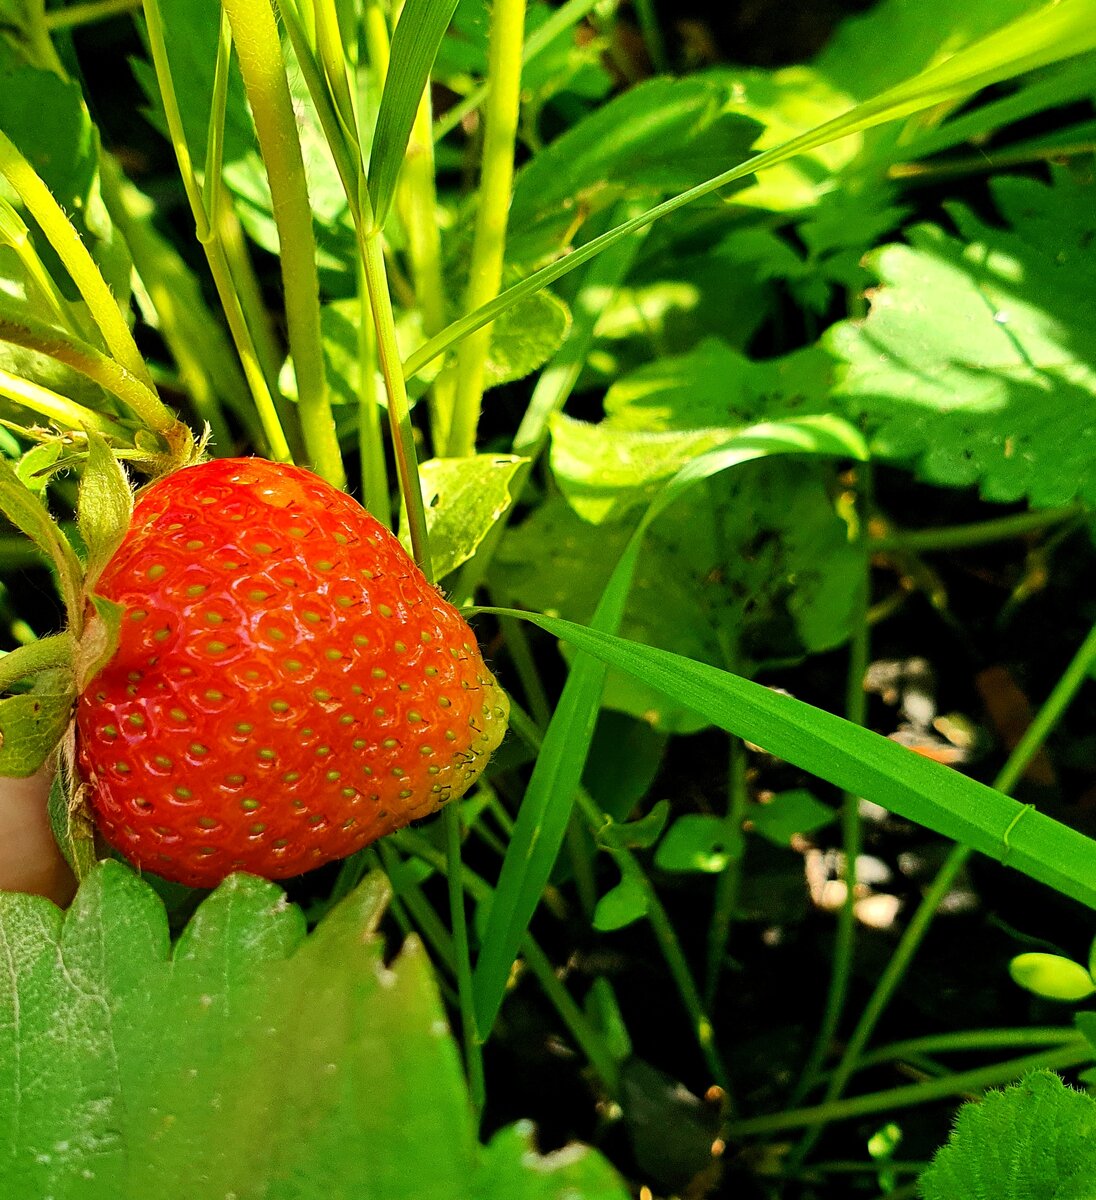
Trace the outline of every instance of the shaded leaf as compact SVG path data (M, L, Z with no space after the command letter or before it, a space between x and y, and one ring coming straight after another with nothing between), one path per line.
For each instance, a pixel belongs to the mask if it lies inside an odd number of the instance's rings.
M657 802L649 813L637 820L626 822L617 822L609 821L596 833L596 839L599 844L608 848L629 848L646 849L653 845L661 835L669 815L670 808L668 800L663 799Z
M671 872L721 873L731 860L741 856L744 840L741 831L735 828L724 819L711 816L688 814L677 819L669 829L656 851L655 862L660 869Z
M485 364L485 387L490 388L525 377L543 365L561 345L570 327L571 319L567 306L550 292L543 291L517 304L505 313L492 325L489 352Z
M618 884L599 899L592 920L593 928L603 932L609 932L626 926L645 916L647 911L647 897L642 887L630 874L626 873Z
M810 833L834 821L837 815L833 809L817 800L812 793L804 789L795 789L775 794L768 803L752 807L750 811L750 822L754 831L774 844L780 846L788 846L793 836Z

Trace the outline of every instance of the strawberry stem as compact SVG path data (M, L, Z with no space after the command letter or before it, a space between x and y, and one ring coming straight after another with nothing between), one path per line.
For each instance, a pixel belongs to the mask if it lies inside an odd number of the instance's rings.
M307 452L316 471L334 486L345 487L346 479L328 392L320 325L319 289L314 232L304 164L276 21L269 0L223 0L235 41L238 61L251 106L271 192L273 211L278 230L288 336L296 376L301 425Z

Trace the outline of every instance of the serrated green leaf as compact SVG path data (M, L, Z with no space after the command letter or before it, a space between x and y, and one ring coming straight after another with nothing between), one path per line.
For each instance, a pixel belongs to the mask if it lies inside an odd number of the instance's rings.
M677 818L656 850L655 863L662 870L678 873L692 872L721 873L731 860L741 856L744 840L741 831L728 824L726 820L712 816L690 814Z
M1029 952L1014 957L1009 964L1009 973L1014 982L1029 991L1046 999L1068 1002L1079 1002L1096 993L1096 984L1087 970L1079 964L1060 955L1037 952Z
M383 227L388 216L417 110L442 39L457 5L457 0L409 0L403 7L392 38L391 56L370 153L368 188L377 227Z
M669 816L670 806L668 800L663 799L657 802L649 813L637 820L626 822L607 822L605 826L597 831L596 840L600 845L610 848L629 848L646 849L653 845L661 835Z
M30 691L0 700L0 776L24 778L36 773L56 748L70 721L76 694L71 671L64 669L41 671L35 677Z
M648 906L646 894L640 884L629 874L625 874L619 883L599 899L592 920L593 927L603 933L622 928L646 916Z
M754 831L775 845L787 847L794 835L808 834L833 822L837 815L832 808L818 801L811 792L804 789L795 789L775 794L767 804L754 806L750 811L750 820Z
M626 1200L612 1173L592 1151L557 1160L479 1150L461 1067L425 957L414 941L387 965L376 929L388 892L381 877L372 877L328 915L306 940L303 916L275 884L236 874L202 903L172 953L163 906L149 886L121 864L108 861L90 872L67 915L39 897L0 894L0 945L9 968L0 978L0 1188L5 1196L53 1196L57 1200L114 1200L121 1195L193 1200L197 1180L210 1196L236 1195L239 1200L309 1200L318 1195L393 1200L462 1200L471 1195L554 1199L568 1187L590 1186L590 1197Z
M998 181L991 191L1014 227L1004 230L988 226L961 207L950 209L965 242L932 225L910 231L911 246L886 246L869 260L884 285L873 294L871 312L862 324L846 322L832 328L823 343L847 364L836 393L845 413L868 428L875 454L911 465L927 482L954 487L977 486L985 498L1006 503L1026 498L1036 506L1055 506L1077 498L1096 503L1096 443L1090 414L1096 399L1096 274L1088 248L1091 207L1096 200L1096 183L1059 176L1051 187L1032 180Z
M1049 1070L1026 1075L1020 1083L962 1106L947 1145L940 1149L919 1183L923 1200L1090 1200L1096 1171L1096 1099L1069 1088Z
M85 570L85 587L91 589L122 542L129 526L133 510L133 496L124 470L101 436L90 429L87 433L88 454L80 484L77 506L77 523L87 551Z
M485 388L490 388L525 377L538 369L556 352L565 338L571 323L570 312L562 300L546 290L511 308L492 325L489 352L485 364Z
M526 459L512 455L481 454L470 458L428 460L420 464L419 476L430 539L432 561L436 578L443 578L472 557L480 544L510 504L509 484ZM405 514L401 522L400 538L410 553L410 539Z

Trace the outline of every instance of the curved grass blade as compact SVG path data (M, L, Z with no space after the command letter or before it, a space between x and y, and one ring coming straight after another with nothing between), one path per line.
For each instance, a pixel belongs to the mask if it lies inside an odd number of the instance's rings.
M914 753L889 739L808 704L703 663L556 618L515 610L483 609L501 615L527 620L610 666L626 671L680 703L689 705L713 723L846 790L976 850L1096 910L1096 841L981 783Z
M489 913L473 981L478 1031L484 1038L494 1023L512 966L560 850L591 741L606 672L605 663L581 654L574 663L545 737L518 816ZM795 453L860 458L868 457L863 440L852 427L837 418L823 417L753 426L730 438L727 444L688 463L661 490L631 538L606 587L591 624L610 634L619 628L646 530L659 514L695 484L735 465L776 454Z
M426 86L443 36L457 5L457 0L408 0L401 14L392 38L390 61L373 139L368 177L368 190L373 208L375 229L383 228L395 195L396 185L421 97Z

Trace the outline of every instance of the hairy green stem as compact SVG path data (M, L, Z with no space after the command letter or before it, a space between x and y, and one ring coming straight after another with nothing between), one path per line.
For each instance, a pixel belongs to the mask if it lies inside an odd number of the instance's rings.
M87 305L111 356L150 391L154 393L151 377L130 331L125 315L79 235L47 187L11 140L0 131L0 170L38 224L65 267ZM157 401L159 412L150 408L148 418L155 420L149 427L159 433L168 433L176 421L175 415Z
M97 383L116 397L149 428L161 432L160 415L168 412L155 393L117 361L91 346L65 334L56 328L26 314L10 315L0 307L0 341L7 341L36 351L70 367ZM170 413L171 423L164 432L173 433L180 423Z
M307 452L316 471L331 484L343 488L346 480L327 388L321 333L316 250L304 165L276 21L269 0L222 0L227 12L268 178L279 237L280 259L289 342L296 376L301 425Z
M45 387L0 369L0 396L46 418L62 428L78 431L87 428L93 429L116 439L122 444L132 444L132 432L125 429L108 416L96 412Z
M474 312L497 296L501 285L514 166L514 156L520 106L521 55L525 15L525 0L495 0L492 11L488 63L489 93L486 106L479 199L468 284L465 297L465 312ZM490 324L466 337L459 349L453 418L446 453L456 458L474 454L485 379L485 366L490 347Z

